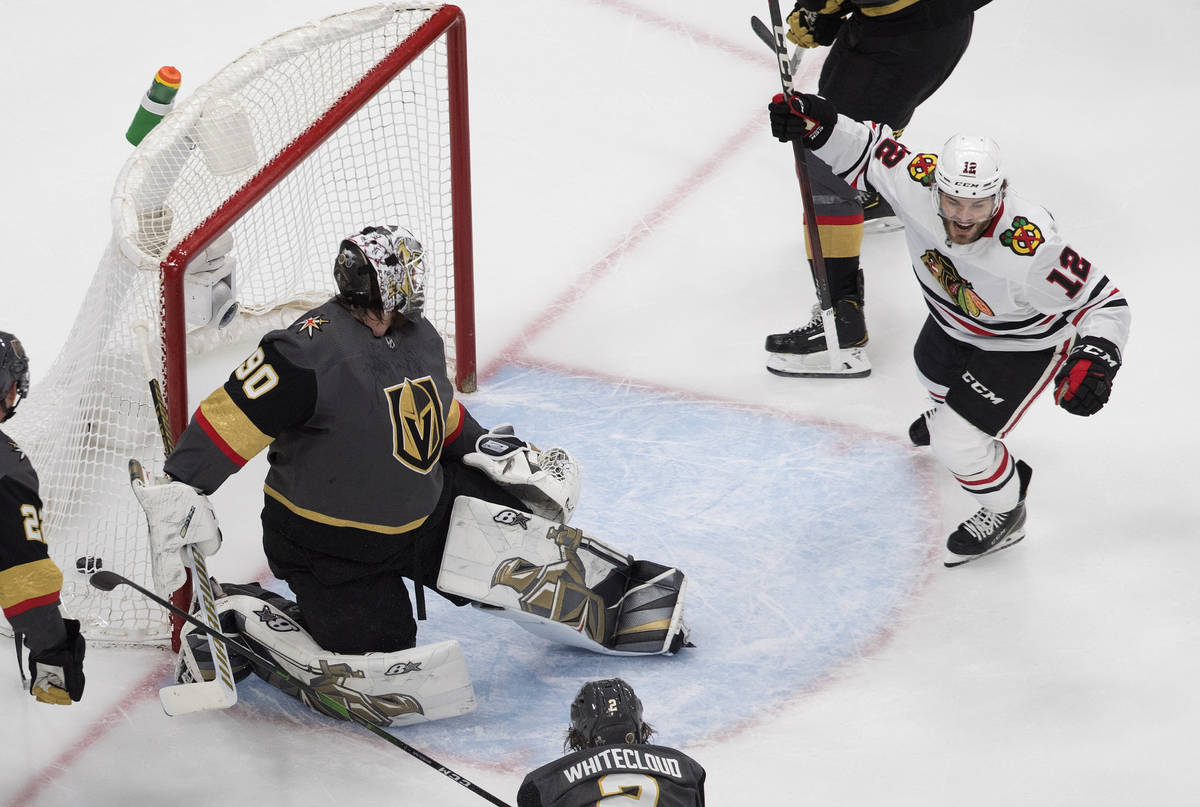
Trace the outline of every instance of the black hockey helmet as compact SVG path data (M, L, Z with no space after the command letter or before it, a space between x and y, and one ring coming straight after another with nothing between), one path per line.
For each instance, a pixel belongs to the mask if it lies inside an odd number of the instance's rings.
M380 226L366 228L342 241L334 265L334 274L340 300L347 304L385 313L396 311L411 319L419 318L424 304L424 277L423 248L419 240L406 228L395 226Z
M30 379L28 358L20 341L10 333L0 331L0 408L2 416L0 421L7 419L15 411L20 400L28 396ZM18 398L11 409L6 408L5 404L8 392L14 382L17 386Z
M588 682L583 686L571 705L571 732L576 745L582 748L614 744L643 742L648 735L643 719L642 703L630 686L620 678Z

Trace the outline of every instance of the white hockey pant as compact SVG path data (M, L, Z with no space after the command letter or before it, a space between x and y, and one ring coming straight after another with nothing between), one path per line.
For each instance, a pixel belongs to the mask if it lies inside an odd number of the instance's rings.
M1015 459L1002 441L991 436L970 423L947 405L941 404L927 419L932 453L955 477L962 488L973 496L979 505L995 512L1006 512L1016 507L1019 501L1019 480L1015 470Z

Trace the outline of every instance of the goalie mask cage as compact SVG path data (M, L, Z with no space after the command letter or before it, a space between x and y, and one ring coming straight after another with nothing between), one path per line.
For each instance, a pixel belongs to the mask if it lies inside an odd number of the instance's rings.
M137 457L151 473L161 473L164 453L147 381L157 376L165 393L172 436L178 436L188 421L187 357L286 326L334 293L333 261L342 238L368 225L397 224L410 228L424 244L426 314L446 341L448 369L459 391L474 390L475 370L464 17L458 7L387 4L338 15L279 35L246 53L188 96L148 134L120 172L112 201L113 235L61 354L8 427L39 473L49 553L63 571L62 602L67 615L80 619L89 641L158 645L172 636L167 614L126 587L103 593L88 586L87 574L99 565L152 589L146 521L129 487L128 460ZM227 327L217 327L230 293L239 305ZM191 593L183 590L173 599L186 604Z

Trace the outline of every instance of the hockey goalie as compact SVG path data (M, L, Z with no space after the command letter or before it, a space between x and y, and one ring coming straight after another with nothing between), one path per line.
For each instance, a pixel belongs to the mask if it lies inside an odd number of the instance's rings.
M683 613L686 579L678 568L636 559L567 525L580 496L580 466L563 448L540 450L517 437L510 426L484 430L452 393L440 335L423 316L424 252L417 237L402 226L368 227L341 242L333 264L337 295L287 327L264 335L255 351L200 404L165 464L165 478L132 482L149 524L154 585L164 597L184 583L187 558L215 553L222 540L208 495L265 448L270 466L264 486L263 545L271 571L295 593L295 603L252 585L223 585L214 593L222 627L241 636L286 671L380 725L400 725L470 712L476 703L461 649L454 640L418 647L416 619L424 619L426 585L453 602L510 618L538 635L604 654L674 654L687 642ZM182 643L178 677L185 682L213 675L204 637L191 632ZM276 684L281 677L268 668L255 671ZM404 578L413 582L416 615L411 602Z

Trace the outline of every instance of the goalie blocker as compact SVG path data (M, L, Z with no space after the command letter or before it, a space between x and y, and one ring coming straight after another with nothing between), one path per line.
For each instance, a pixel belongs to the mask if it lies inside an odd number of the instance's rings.
M602 653L618 655L673 654L687 644L688 632L682 616L687 579L680 570L647 561L639 561L585 535L582 531L533 514L461 495L455 500L437 584L441 591L471 599L475 606L488 613L512 619L531 632L551 640Z

